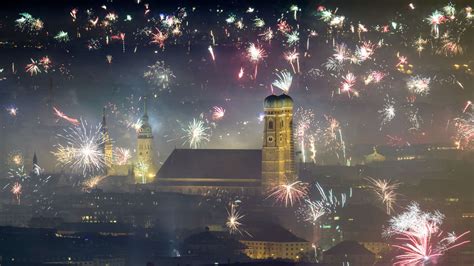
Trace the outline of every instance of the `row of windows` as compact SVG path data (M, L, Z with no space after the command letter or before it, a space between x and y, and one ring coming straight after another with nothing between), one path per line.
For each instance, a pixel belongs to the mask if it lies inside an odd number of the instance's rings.
M273 120L269 120L268 123L268 129L274 129L274 122ZM280 126L281 128L284 127L284 122L282 119L280 122ZM292 120L290 120L290 127L292 124Z

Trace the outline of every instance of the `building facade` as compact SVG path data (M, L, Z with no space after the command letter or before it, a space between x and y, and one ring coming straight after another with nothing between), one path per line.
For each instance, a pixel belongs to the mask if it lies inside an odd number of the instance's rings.
M292 98L285 94L279 96L271 95L265 98L264 105L264 134L262 152L262 192L266 192L279 185L295 180L294 146L293 125L293 102Z
M134 167L134 173L135 183L142 184L147 184L152 182L155 178L156 173L157 169L154 156L153 147L153 138L152 129L148 121L148 116L147 111L146 100L145 98L144 113L141 119L141 125L138 131L137 141L136 156L136 161Z
M231 149L175 149L162 165L155 181L156 189L162 191L169 191L190 194L202 194L209 195L215 193L219 194L225 191L230 193L249 194L253 195L260 194L266 194L277 186L295 180L296 176L294 154L293 119L293 101L290 96L283 94L278 96L270 95L264 101L265 116L264 121L262 149L249 150ZM150 128L150 136L144 136L148 139L152 137Z

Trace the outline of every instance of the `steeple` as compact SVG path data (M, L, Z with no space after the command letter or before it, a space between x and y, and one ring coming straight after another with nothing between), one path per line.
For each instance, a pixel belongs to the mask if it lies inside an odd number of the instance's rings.
M37 156L35 151L34 153L32 163L33 163L33 167L36 165L38 165L38 161Z
M154 179L156 174L157 168L154 161L153 138L152 129L148 121L147 104L147 99L148 98L144 97L144 106L143 115L141 121L141 125L137 133L137 142L136 165L134 169L135 182L144 184L152 182Z
M101 131L103 139L103 143L101 143L101 145L102 151L104 155L104 159L106 166L106 174L109 174L109 169L112 165L113 159L113 148L111 139L108 132L106 121L106 109L107 108L103 107L103 115L101 125Z
M142 123L148 122L147 104L147 98L145 95L144 100L144 110L142 118Z
M102 123L101 125L103 129L106 128L106 110L105 106L103 108L103 112Z

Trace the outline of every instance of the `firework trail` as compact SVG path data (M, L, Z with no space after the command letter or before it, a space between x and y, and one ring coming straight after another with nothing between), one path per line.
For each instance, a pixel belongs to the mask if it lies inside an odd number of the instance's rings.
M55 107L53 107L54 114L59 118L63 119L67 121L75 126L79 126L80 124L79 120L74 118L72 118L66 115L61 111Z

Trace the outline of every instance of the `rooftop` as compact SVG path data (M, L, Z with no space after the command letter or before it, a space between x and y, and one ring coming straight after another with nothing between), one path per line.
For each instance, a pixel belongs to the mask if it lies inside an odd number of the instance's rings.
M158 179L188 178L195 179L210 178L219 179L261 179L261 150L220 149L175 149L166 160L160 169L157 175Z

